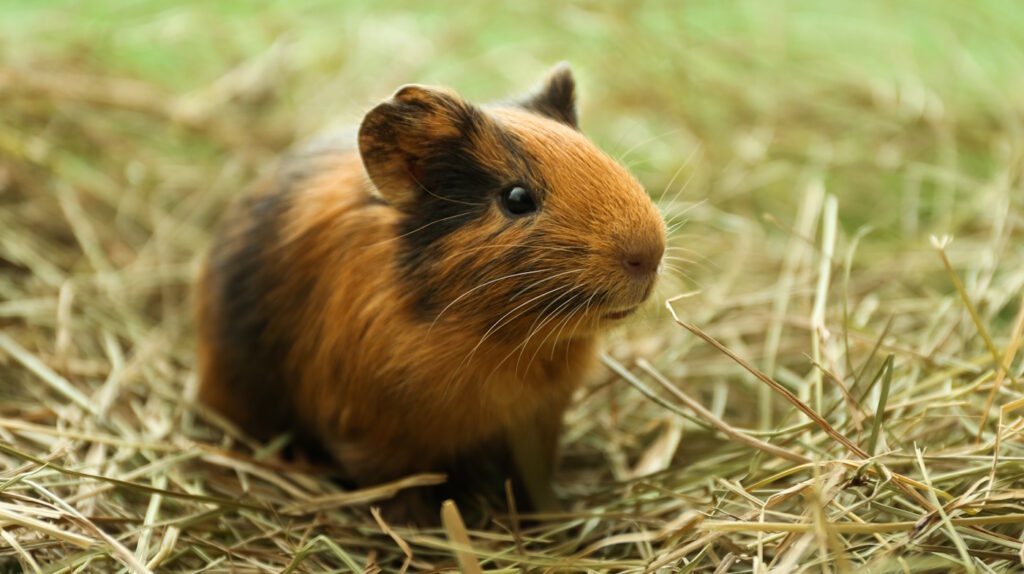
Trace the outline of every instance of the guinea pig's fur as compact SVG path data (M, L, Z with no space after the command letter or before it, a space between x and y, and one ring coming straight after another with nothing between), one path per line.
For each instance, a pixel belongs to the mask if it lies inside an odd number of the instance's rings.
M200 399L259 438L290 432L323 448L353 483L367 485L421 471L445 471L461 457L506 440L514 444L520 430L539 439L541 460L553 461L560 422L574 390L596 361L599 333L650 296L664 250L666 229L659 212L631 173L593 145L578 131L573 78L568 66L560 65L527 97L487 106L473 106L450 90L410 85L367 113L360 126L357 149L323 146L286 160L275 176L237 204L218 232L198 283ZM537 210L519 215L510 212L507 194L516 186L527 192Z

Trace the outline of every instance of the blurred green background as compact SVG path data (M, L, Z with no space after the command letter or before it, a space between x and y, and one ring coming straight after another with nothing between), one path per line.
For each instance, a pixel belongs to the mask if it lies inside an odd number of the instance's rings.
M5 64L45 70L50 64L153 82L173 95L203 90L247 62L253 77L239 79L237 98L264 102L258 113L243 119L256 136L270 134L273 146L308 137L329 121L337 125L358 123L361 112L405 82L446 84L475 100L495 99L528 88L554 61L570 60L580 80L583 127L613 155L630 151L628 160L655 195L696 149L700 156L685 169L698 172L689 196L713 195L737 210L784 212L795 203L794 185L811 170L825 178L828 189L841 197L841 218L852 227L870 221L876 229L903 234L942 230L962 215L953 207L967 190L959 174L989 180L1007 164L1021 161L1021 110L1024 106L1024 7L1015 1L939 2L662 1L554 3L531 0L509 3L434 3L384 0L375 2L7 1L0 9L0 46ZM910 184L921 199L915 206L892 203Z

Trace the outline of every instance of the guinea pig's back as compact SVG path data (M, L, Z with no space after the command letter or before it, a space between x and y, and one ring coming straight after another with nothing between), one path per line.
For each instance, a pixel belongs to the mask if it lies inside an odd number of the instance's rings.
M200 400L258 438L268 438L281 431L304 431L289 385L299 384L300 374L294 366L295 347L322 329L322 306L310 303L321 284L335 279L332 275L351 267L338 259L357 253L360 245L372 244L377 236L386 237L385 222L362 212L380 202L368 190L359 156L337 142L326 145L322 141L283 162L279 169L236 202L218 229L198 282L197 301L200 390Z

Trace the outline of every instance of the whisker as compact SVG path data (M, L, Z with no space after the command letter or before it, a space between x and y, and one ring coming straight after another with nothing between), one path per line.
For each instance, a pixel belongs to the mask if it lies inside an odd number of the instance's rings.
M670 225L679 219L677 218L684 216L693 210L707 203L707 198L705 198L691 203L677 213L673 214L669 221L668 225ZM689 184L690 180L688 179L684 184L684 188L680 188L676 195L673 199L671 205L667 205L666 208L676 205L676 199L681 191Z
M689 218L685 218L672 225L667 227L666 234L670 235L676 231L689 222Z
M688 258L672 256L663 256L663 261L678 261L691 264L696 264L696 261Z
M561 339L561 334L567 325L580 309L582 309L583 303L574 308L565 319L559 325L558 332L553 341L551 353L551 360L554 360L554 354L556 349L557 343Z
M577 321L570 334L568 338L571 342L579 328L583 321ZM590 309L590 305L593 299L594 295L593 295L587 300L586 305L581 314L582 318L586 316ZM569 369L569 347L567 344L565 355L566 368Z
M565 304L559 305L559 308L554 310L542 324L537 327L537 323L544 315L544 313L548 308L562 297L578 288L575 286L571 289L561 294L544 308L535 320L526 338L501 359L495 366L485 379L486 382L490 379L500 366L521 348L525 350L526 346L531 338L552 318L557 315L558 309L562 308ZM518 377L518 371L519 361L517 360L515 372ZM570 302L577 296L574 295L566 301ZM522 355L522 351L520 351L520 360Z
M539 314L530 328L527 336L520 345L524 344L548 322L549 318L556 315L570 301L577 295L572 293L578 289L577 285L574 287L561 294L544 307ZM560 304L545 317L545 314L551 306L557 303L563 297L570 294L573 295Z
M436 194L421 183L412 173L407 170L407 172L410 177L422 191L440 200L452 203L465 205L474 207L478 207L486 204L488 202L469 202L461 201L446 197L441 196Z
M466 211L468 212L462 212L449 216L432 221L424 225L406 233L371 244L363 247L366 249L381 245L404 238L419 232L433 225L459 217L470 215L474 213Z
M693 210L701 206L707 202L707 199L705 198L691 204L681 211L673 215L666 224L667 226L671 226L675 224L679 218L684 216ZM690 180L686 180L688 181L683 185L688 185ZM673 199L673 203L676 201Z
M695 149L688 158L683 162L680 165L674 173L659 195L659 200L654 203L661 208L661 202L666 194L680 174L688 165L696 151Z
M564 285L555 287L531 298L510 310L496 320L487 330L478 342L468 354L464 356L457 366L451 371L452 375L448 377L442 395L442 399L447 396L454 376L464 365L471 361L476 352L489 336L512 321L528 311L528 309L524 309L517 313L515 312L535 301L571 286L572 285ZM557 275L564 275L573 272L579 272L583 269L574 269ZM527 272L530 273L541 272L545 270ZM549 277L545 279L550 279L553 277ZM540 283L536 282L533 285ZM507 319L509 320L503 323Z
M520 248L524 246L520 244L498 244L488 243L490 244L474 246L454 253L455 254L462 254L480 250L496 248ZM529 249L533 250L556 251L573 253L577 253L578 249L566 247L542 245L530 245Z
M666 253L676 251L680 251L695 255L700 255L699 252L689 248L681 246L670 245L665 249Z
M675 172L664 188L660 196L659 201L655 203L660 206L664 198L665 193L667 193L681 172L686 168L701 149L701 146L698 145L689 155ZM669 205L675 202L682 190L686 188L693 175L691 174L677 192L675 196L670 200Z
M539 353L543 350L548 340L556 331L558 324L556 324L544 337L536 347L524 372L528 372ZM557 344L557 339L552 342L552 357L554 352L554 348ZM570 313L563 320L567 319L572 316Z
M561 304L548 315L540 325L530 331L528 335L524 340L517 348L521 350L517 359L515 372L518 373L519 366L523 355L528 347L528 343L533 337L537 333L546 325L556 318L559 312L572 303L580 293L578 291ZM579 288L578 286L565 293L570 293ZM513 353L517 349L513 349Z
M582 268L570 270L549 276L524 287L512 295L509 299L510 301L515 299L531 288L537 285L556 278L572 273L583 272Z
M582 304L582 303L565 316L562 321L555 325L536 348L527 366L527 371L529 370L539 353L543 350L548 339L554 334L559 325L565 326L563 325L571 319ZM553 360L555 351L558 343L558 338L557 336L552 340L551 353L551 360Z
M666 253L677 251L693 256L695 260L701 264L710 264L715 265L715 262L707 256L695 250L680 246L671 246L666 249Z
M511 274L487 281L468 290L459 296L443 308L438 314L432 322L427 332L428 335L442 315L451 307L459 301L473 292L486 286L506 279L550 271L550 269L542 269Z
M484 342L495 332L519 316L526 312L525 310L513 316L516 311L536 300L561 290L571 287L571 285L561 285L553 288L522 303L506 313L496 321L488 329L459 366L469 361ZM504 321L511 316L512 316L508 321Z
M526 371L530 371L529 370L549 338L555 333L555 329L553 327L536 348L527 365ZM591 300L597 295L594 292L587 301L588 305ZM557 343L557 338L552 344L552 358L554 351L554 347ZM571 318L575 310L575 308L573 313L568 314L567 318Z
M663 138L677 132L683 131L683 128L676 128L657 135L656 135L641 141L633 145L617 157L617 162L628 165L627 159L630 154L637 149L643 146Z
M675 272L677 278L687 281L695 285L700 286L700 282L695 279L690 275L678 267L670 265L665 265L665 270Z

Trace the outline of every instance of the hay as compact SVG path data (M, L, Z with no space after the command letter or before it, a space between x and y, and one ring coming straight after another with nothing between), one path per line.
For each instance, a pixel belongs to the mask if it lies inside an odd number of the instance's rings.
M953 7L924 2L788 9L776 3L733 3L660 11L653 5L559 8L528 1L506 15L474 7L412 16L399 5L286 8L278 5L253 14L234 4L185 3L172 9L146 2L118 11L102 0L74 8L27 5L0 10L0 252L0 571L60 571L578 571L1020 571L1024 566L1024 363L1018 353L1024 324L1024 81L1019 72L1024 15L996 1ZM566 512L465 523L457 507L445 506L443 528L418 530L387 523L372 507L399 490L438 482L427 474L361 491L344 491L325 470L280 460L283 441L257 445L191 401L195 383L190 286L214 222L234 196L292 142L307 139L330 117L350 124L367 105L406 81L447 83L480 100L504 96L562 57L573 61L582 82L584 128L604 147L631 165L659 200L674 231L666 280L644 316L608 339L604 374L581 391L567 422L558 490L569 505Z

